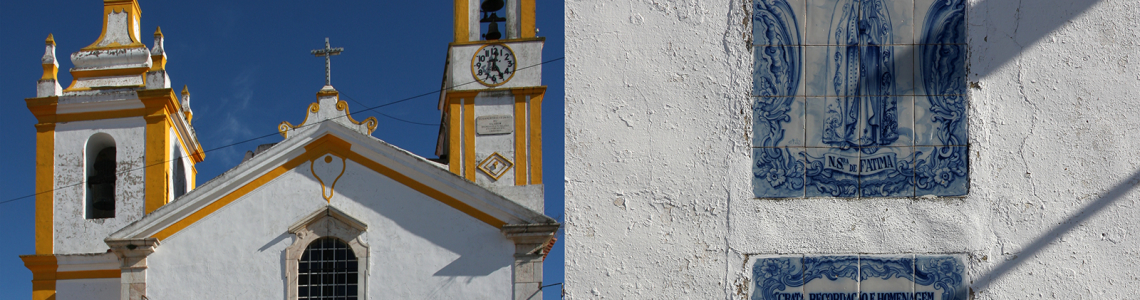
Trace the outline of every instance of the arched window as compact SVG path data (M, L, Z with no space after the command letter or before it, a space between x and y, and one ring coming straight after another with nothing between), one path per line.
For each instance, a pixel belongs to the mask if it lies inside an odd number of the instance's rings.
M86 173L85 214L87 219L114 218L115 212L116 158L117 160L115 141L108 133L98 133L91 136L87 142L85 154Z
M348 244L335 237L323 237L312 242L304 251L298 265L297 295L299 300L318 299L334 299L353 300L358 299L358 263L355 253Z
M187 189L186 171L184 164L184 158L182 148L176 144L174 148L174 158L172 162L173 190L173 197L170 199L175 199L185 194Z

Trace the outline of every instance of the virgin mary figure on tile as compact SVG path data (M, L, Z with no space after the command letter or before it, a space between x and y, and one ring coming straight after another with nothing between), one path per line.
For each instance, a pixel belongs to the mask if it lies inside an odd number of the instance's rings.
M826 115L822 142L844 149L855 147L868 154L876 152L879 146L888 145L898 139L898 120L895 93L895 78L890 19L883 0L839 0L833 15L828 45L827 73L831 78L831 90L826 97Z

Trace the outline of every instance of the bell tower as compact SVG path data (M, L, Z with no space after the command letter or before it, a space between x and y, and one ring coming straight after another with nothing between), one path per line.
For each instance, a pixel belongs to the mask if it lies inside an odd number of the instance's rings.
M454 39L449 47L441 95L438 107L442 113L441 127L436 152L453 173L493 190L536 211L543 212L541 106L546 87L542 85L541 75L542 49L545 38L535 36L535 0L454 0Z
M71 54L71 82L65 90L59 83L55 38L48 34L45 53L42 59L44 73L38 82L36 97L26 99L27 106L37 120L35 207L35 223L36 255L24 257L39 265L32 273L50 269L42 266L60 255L95 253L105 253L108 247L103 238L152 212L193 188L195 184L195 164L204 160L204 153L191 126L192 115L189 106L189 90L183 87L180 98L172 88L165 66L167 57L163 47L164 37L160 29L155 31L152 47L147 49L140 31L141 12L137 0L103 0L103 30L93 43ZM36 292L47 291L45 282L39 282Z

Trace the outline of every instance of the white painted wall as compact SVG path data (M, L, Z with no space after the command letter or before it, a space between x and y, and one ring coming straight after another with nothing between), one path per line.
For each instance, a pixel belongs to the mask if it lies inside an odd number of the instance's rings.
M969 278L974 281L1006 261L1022 258L1024 263L983 290L974 290L974 299L1055 298L1132 298L1140 278L1140 237L1134 233L1140 229L1140 192L1132 191L1083 223L1071 224L1065 221L1140 169L1140 104L1140 17L1140 5L1131 0L1069 1L969 0L969 81L978 85L969 94L970 194L964 198L908 198L759 200L751 194L751 118L750 99L752 51L748 46L751 1L664 0L660 1L567 1L566 6L566 294L571 299L738 299L747 291L744 262L746 254L966 253ZM1019 257L1025 247L1053 228L1073 228L1033 257Z
M475 167L496 152L513 163L517 163L520 158L515 157L515 130L508 134L480 135L476 129L475 140ZM514 116L514 95L509 91L500 91L498 92L483 92L476 96L474 102L474 115L477 123L479 117L498 115L511 116L511 127L514 128L515 118L524 118L528 116ZM483 186L515 186L515 169L511 168L497 180L481 171L476 170L476 182Z
M363 239L369 250L368 296L373 299L508 299L511 295L511 267L515 247L497 229L359 165L349 160L344 175L337 181L331 205L367 224L368 228ZM295 237L286 230L296 222L328 204L321 194L321 187L310 171L309 164L305 163L165 240L148 259L147 294L151 299L215 299L242 298L281 299L285 297L284 249L293 243Z
M103 239L119 229L141 218L145 212L144 203L144 154L145 122L142 117L60 123L56 125L55 146L55 187L54 228L55 240L54 245L56 254L90 253L99 253L106 252L108 248ZM90 137L98 132L106 133L114 138L116 146L116 155L118 176L115 191L116 197L115 218L99 219L85 219L86 167L85 159L86 143Z
M120 282L118 278L112 278L110 279L88 279L60 280L56 282L56 299L64 300L69 299L111 300L120 299Z

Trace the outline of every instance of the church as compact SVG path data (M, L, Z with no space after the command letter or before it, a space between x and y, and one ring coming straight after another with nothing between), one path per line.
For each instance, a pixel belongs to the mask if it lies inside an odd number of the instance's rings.
M424 158L371 136L377 125L375 117L357 120L330 81L329 57L342 51L328 44L312 53L326 59L326 81L308 107L296 107L296 115L281 116L279 142L256 147L238 166L200 185L195 166L207 157L194 129L189 88L176 89L165 67L167 59L161 29L156 30L149 48L140 27L141 9L137 0L104 0L102 32L93 43L71 54L73 81L61 85L55 40L48 34L36 96L25 100L36 120L35 253L19 256L32 274L33 299L396 299L419 298L468 299L542 299L542 262L561 224L543 214L541 105L545 90L541 77L541 52L545 39L535 34L535 0L455 0L454 40L449 46L438 107L441 115L435 158Z

